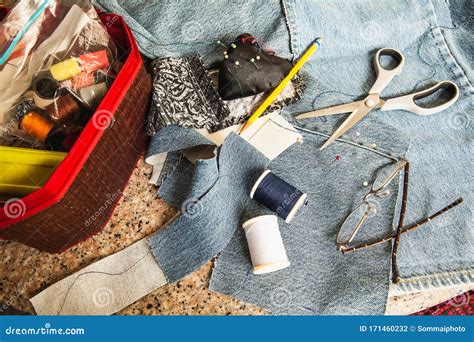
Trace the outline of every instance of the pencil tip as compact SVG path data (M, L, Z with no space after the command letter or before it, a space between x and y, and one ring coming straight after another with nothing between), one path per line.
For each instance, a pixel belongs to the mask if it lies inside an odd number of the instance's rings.
M320 150L322 150L326 148L326 147L332 143L332 141L333 140L329 139L320 147Z

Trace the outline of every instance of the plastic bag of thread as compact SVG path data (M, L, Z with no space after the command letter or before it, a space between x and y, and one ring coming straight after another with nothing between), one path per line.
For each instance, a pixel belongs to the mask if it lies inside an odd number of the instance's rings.
M0 136L20 138L34 147L63 151L69 150L107 92L121 66L116 47L106 28L100 20L97 13L89 0L21 0L9 12L0 25Z

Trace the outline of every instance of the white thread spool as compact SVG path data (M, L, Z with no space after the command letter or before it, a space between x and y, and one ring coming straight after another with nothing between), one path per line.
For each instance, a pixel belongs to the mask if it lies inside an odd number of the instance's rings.
M79 91L79 95L85 105L90 108L96 108L100 103L107 92L108 88L105 82L95 84L88 87L82 88Z
M291 264L288 260L279 229L277 217L273 215L263 215L251 219L243 223L242 226L245 232L249 248L253 266L253 274L264 274L280 270L287 267Z

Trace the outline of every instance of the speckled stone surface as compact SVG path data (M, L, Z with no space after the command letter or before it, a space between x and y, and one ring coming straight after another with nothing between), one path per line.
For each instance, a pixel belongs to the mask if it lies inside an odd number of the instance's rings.
M12 241L0 241L0 304L6 304L23 311L34 312L28 299L55 282L106 256L110 255L151 234L165 224L177 212L155 196L156 191L155 187L147 183L152 169L141 160L135 169L128 185L107 226L98 234L61 254L51 255ZM263 315L269 313L262 309L250 304L238 301L230 297L208 290L209 280L212 272L213 262L211 261L179 282L161 287L117 313L123 315ZM390 296L387 305L387 314L409 314L439 303L471 288L464 286L460 286L454 288L400 296Z

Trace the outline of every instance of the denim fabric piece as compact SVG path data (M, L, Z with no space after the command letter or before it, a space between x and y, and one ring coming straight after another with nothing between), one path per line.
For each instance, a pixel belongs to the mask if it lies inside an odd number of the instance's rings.
M209 65L222 59L225 48L216 43L220 40L225 43L234 41L235 37L247 32L254 35L267 46L278 52L278 56L288 59L292 57L289 48L289 36L279 0L253 1L237 0L233 1L221 0L196 2L187 0L165 1L154 1L132 0L127 1L109 0L95 0L94 3L101 9L123 16L125 20L132 30L141 50L148 58L155 59L161 57L181 57L185 54L196 53L204 57L205 62Z
M459 30L446 29L437 27L453 27L449 9L462 8L464 1L452 2L450 8L445 1L393 1L385 0L370 4L354 2L350 5L345 1L292 1L286 2L290 19L293 46L295 54L301 54L317 33L325 38L324 46L318 50L318 55L305 65L307 89L302 101L284 110L290 118L300 112L363 99L374 82L373 57L378 48L391 47L401 50L405 57L405 65L401 75L396 77L384 91L382 97L396 96L424 89L442 80L451 80L459 86L461 95L456 104L448 109L432 116L420 116L402 111L372 112L363 121L369 122L376 118L402 132L411 139L407 157L410 162L410 177L406 224L412 224L437 211L461 196L466 200L462 205L412 234L402 237L398 254L398 260L402 281L395 289L400 292L420 290L454 284L474 282L474 242L472 210L474 206L473 171L473 94L472 65L473 55L455 47L472 45L465 37L472 37L474 24L466 22ZM324 122L320 119L312 119L296 122L310 128L330 132L336 124L340 124L345 116L333 116ZM360 129L360 123L345 135L350 136L359 131L364 140L369 142L375 137ZM383 137L389 145L392 139L391 133Z
M252 205L251 200L248 196L253 182L266 167L268 160L240 137L232 133L225 141L215 158L203 161L197 163L192 185L193 193L182 203L183 214L176 220L154 234L148 241L157 260L164 272L169 282L174 282L189 274L218 254L230 241L244 209ZM182 193L189 190L186 185L180 188ZM180 187L181 182L175 182L176 187ZM171 196L163 196L172 202ZM165 183L174 176L170 175ZM211 188L212 182L216 184Z
M200 133L193 129L189 129L176 125L170 125L159 130L157 134L153 137L151 139L148 151L146 158L147 158L153 155L170 152L179 151L188 148L201 145L214 145Z
M375 143L378 148L396 153L398 139L409 145L407 158L411 163L411 172L406 223L410 224L442 208L459 196L464 196L465 203L419 230L402 237L398 257L403 284L398 287L401 292L460 283L472 283L474 262L472 224L473 191L472 184L472 75L472 56L471 50L472 22L464 11L471 6L468 1L424 1L407 0L394 2L387 0L374 2L322 1L240 2L213 1L211 6L179 2L174 4L131 1L124 4L126 12L114 2L103 0L108 9L123 15L136 33L142 49L152 57L177 56L198 52L210 63L220 58L221 51L213 42L223 36L232 37L246 31L265 38L267 45L283 57L298 56L316 36L324 36L324 44L303 69L307 87L301 102L284 110L288 119L301 112L362 99L374 82L373 57L377 48L392 47L403 51L406 61L402 74L395 78L383 93L383 97L397 96L419 90L445 79L456 81L462 94L455 106L433 116L424 117L401 111L384 112L373 111L343 137L369 144ZM352 145L341 151L336 143L320 153L316 148L320 145L306 143L294 147L282 156L282 166L289 164L284 158L297 147L306 153L293 160L294 165L302 165L315 154L322 158L334 158L336 150L347 163L347 167L336 170L355 186L373 176L378 165L370 157L360 168L357 159L352 160ZM345 272L328 272L329 265L321 265L325 278L319 280L313 292L329 292L327 283L331 284L335 295L325 293L329 300L318 294L315 304L323 304L319 312L344 312L343 304L333 296L358 289L359 274L349 273L354 282L339 289L338 280ZM269 290L252 287L245 294L236 290L244 280L225 276L233 268L241 267L242 255L234 258L224 251L213 274L212 288L218 287L239 298L254 290L252 297ZM333 196L327 204L330 210L339 210L337 218L320 224L332 227L332 232L326 232L327 243L332 243L342 217L357 205L362 193L338 190L339 197ZM384 289L388 284L388 259L380 271L387 282L374 284L372 289L352 298L351 313L359 303L360 312L380 312ZM344 115L320 119L312 119L293 123L329 134L343 121ZM196 22L207 39L184 41L177 30L185 27L185 22ZM322 194L330 193L333 188L328 185L332 176L314 182ZM285 306L262 296L262 305L279 306L278 312L285 312ZM377 294L375 308L368 301L374 290ZM312 178L312 168L302 168L308 180ZM303 302L296 299L296 312ZM173 143L182 144L177 134ZM288 290L293 298L300 293ZM324 164L314 166L318 173ZM176 25L168 30L169 21ZM310 211L315 199L310 198ZM390 229L388 224L378 231ZM237 248L232 241L228 248ZM187 267L178 263L175 268ZM388 258L388 250L381 253ZM183 228L185 232L193 229Z
M303 132L304 143L294 145L269 164L269 169L308 195L309 202L289 225L279 218L280 230L291 266L284 270L264 275L253 275L250 257L241 223L257 214L254 210L244 213L234 237L217 259L210 286L211 290L227 294L267 309L276 314L383 314L387 297L390 271L390 244L346 255L336 250L335 242L338 229L349 213L359 204L369 187L363 185L366 181L370 184L372 178L380 168L393 163L390 159L359 147L337 142L331 148L330 152L321 152L317 149L324 141L324 137ZM392 228L399 184L396 178L390 186L391 196L376 202L377 214L368 221L357 238L358 242L369 241L389 234ZM365 128L384 151L383 134L393 134L390 146L392 154L402 156L407 146L405 137L374 120L370 124L364 123Z

